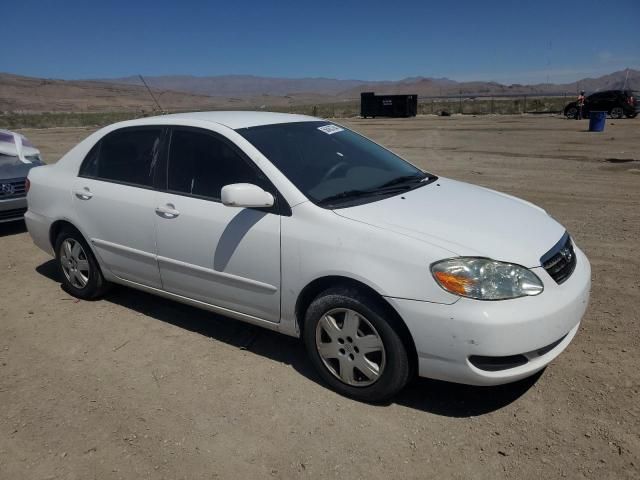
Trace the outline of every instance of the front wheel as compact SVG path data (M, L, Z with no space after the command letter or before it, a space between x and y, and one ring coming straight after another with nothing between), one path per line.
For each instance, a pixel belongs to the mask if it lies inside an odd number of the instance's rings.
M624 114L624 111L622 107L615 107L611 110L610 115L613 119L619 119L623 118Z
M303 339L311 360L319 374L330 387L339 393L357 400L369 402L383 402L397 394L406 384L410 377L410 366L406 348L395 327L395 319L390 317L388 310L384 308L380 300L353 289L338 288L325 291L312 302L306 313L303 332Z
M566 117L570 119L576 119L578 115L578 111L576 107L571 107L567 109L565 113Z

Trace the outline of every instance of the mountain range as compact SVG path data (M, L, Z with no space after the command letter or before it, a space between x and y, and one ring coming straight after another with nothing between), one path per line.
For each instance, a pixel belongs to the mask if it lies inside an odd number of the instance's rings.
M625 82L640 87L640 71L629 69L596 78L587 78L568 84L505 85L495 82L483 82L479 81L459 82L446 78L412 77L396 81L341 80L326 78L290 78L262 77L250 75L195 76L183 75L146 77L145 81L152 87L161 90L170 90L202 95L225 97L248 97L262 95L285 96L308 94L332 96L340 98L358 98L361 91L374 91L378 93L412 93L424 96L476 95L509 94L554 94L575 93L581 88L590 91L622 88ZM141 85L141 80L137 75L123 78L102 79L98 81L131 85Z
M401 93L416 94L421 97L503 95L573 95L581 88L589 93L599 90L622 88L625 83L628 89L640 90L640 70L627 69L596 78L588 78L565 84L506 85L495 82L459 82L445 78L412 77L397 81L344 80L327 78L282 78L247 75L231 75L200 77L187 75L150 76L145 79L164 110L245 109L267 108L284 109L305 105L357 101L361 91L373 91L377 93ZM156 105L138 77L86 80L64 80L29 77L0 72L0 112L80 112L156 110Z

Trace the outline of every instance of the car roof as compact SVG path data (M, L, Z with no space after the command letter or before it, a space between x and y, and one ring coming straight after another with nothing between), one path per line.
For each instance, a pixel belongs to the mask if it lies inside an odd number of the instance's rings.
M0 133L1 133L13 136L14 135L18 135L22 138L26 138L25 136L17 132L15 132L5 129L0 129Z
M321 119L305 115L281 113L269 112L243 111L210 111L206 112L197 112L179 113L139 119L143 124L152 124L154 119L162 119L163 123L172 118L181 120L206 121L221 124L233 129L238 129L259 126L275 124L299 122L320 121Z
M590 95L600 94L604 94L619 93L625 94L629 92L631 90L627 89L626 90L618 89L609 89L607 90L602 90L594 92Z

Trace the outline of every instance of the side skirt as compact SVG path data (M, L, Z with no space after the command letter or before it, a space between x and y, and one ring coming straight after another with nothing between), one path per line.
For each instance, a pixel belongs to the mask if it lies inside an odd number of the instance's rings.
M187 297L137 283L114 276L110 276L109 280L119 284L159 296L185 304L238 320L291 336L299 337L295 332L291 332L287 329L282 329L281 324L272 322L261 318L197 300Z

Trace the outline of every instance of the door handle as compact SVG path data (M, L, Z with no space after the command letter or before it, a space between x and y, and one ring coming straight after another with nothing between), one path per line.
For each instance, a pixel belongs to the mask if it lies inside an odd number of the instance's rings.
M92 198L93 197L93 193L91 193L88 187L84 187L83 189L75 189L73 192L75 196L79 199L84 200L88 200Z
M157 207L155 208L155 212L160 216L164 217L165 218L174 218L178 216L179 216L180 212L176 210L173 204L165 204L167 205Z

